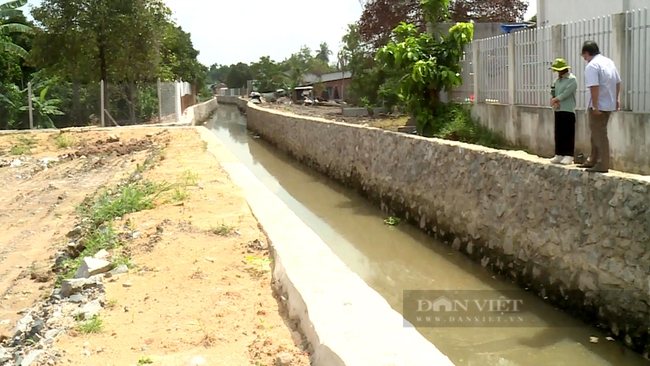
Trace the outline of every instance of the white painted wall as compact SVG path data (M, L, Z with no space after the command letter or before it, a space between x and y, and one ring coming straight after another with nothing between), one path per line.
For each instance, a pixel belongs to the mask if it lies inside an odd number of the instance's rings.
M547 0L537 0L537 24L540 26L546 26L571 22L619 13L632 10L646 8L650 8L650 0Z

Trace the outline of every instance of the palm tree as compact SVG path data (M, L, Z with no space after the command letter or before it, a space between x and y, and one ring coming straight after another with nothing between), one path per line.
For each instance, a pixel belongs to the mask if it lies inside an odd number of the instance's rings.
M328 43L324 42L320 44L320 47L318 53L317 52L316 58L321 60L325 62L325 63L329 63L329 56L332 55L332 51L329 48Z
M0 5L0 36L5 36L14 33L18 33L33 34L33 29L30 27L22 24L12 23L3 24L1 20L12 16L22 12L17 9L27 4L27 0L14 0L1 4ZM25 60L28 56L28 52L21 47L6 39L0 38L0 52L9 52Z

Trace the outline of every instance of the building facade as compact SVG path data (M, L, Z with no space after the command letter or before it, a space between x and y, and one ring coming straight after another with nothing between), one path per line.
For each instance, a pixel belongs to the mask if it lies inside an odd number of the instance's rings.
M637 9L650 8L650 0L547 0L537 0L537 26L544 27L559 24L579 21L579 20L595 18L612 14L621 13Z

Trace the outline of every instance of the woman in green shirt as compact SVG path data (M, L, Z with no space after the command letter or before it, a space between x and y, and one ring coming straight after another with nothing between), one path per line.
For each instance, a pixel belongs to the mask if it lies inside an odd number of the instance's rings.
M555 60L550 69L558 72L558 77L554 82L551 91L552 98L551 105L555 110L554 114L555 122L555 156L551 161L552 163L568 165L573 163L575 144L575 131L576 117L575 113L577 82L576 78L570 71L570 67L564 59L559 58Z

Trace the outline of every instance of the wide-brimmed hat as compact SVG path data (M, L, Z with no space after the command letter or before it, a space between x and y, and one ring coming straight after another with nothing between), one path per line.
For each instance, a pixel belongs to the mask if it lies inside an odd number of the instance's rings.
M563 71L571 68L567 63L565 59L559 58L554 61L550 68L551 69L555 71Z

